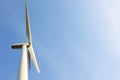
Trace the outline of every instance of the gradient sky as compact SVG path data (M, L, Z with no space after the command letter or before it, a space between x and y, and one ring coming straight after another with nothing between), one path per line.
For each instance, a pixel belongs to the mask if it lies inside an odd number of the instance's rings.
M29 80L120 80L120 4L120 0L29 0L28 2L29 10L29 14L30 18L32 35L33 39L33 45L41 71L38 75L32 62L32 68L29 72ZM0 50L0 80L16 80L18 72L20 60L21 50L15 50L11 49L11 44L16 43L25 42L27 41L25 29L25 5L24 0L0 0L0 34L1 38L0 45L1 45Z

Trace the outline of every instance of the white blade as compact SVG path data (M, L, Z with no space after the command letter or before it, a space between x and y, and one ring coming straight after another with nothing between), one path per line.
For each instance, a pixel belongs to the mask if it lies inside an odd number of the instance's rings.
M25 3L26 11L26 34L28 38L30 44L32 44L32 39L31 35L30 24L28 12L28 8L27 3Z
M31 56L29 50L27 54L28 54L28 64L30 70L31 68Z
M40 73L40 71L36 58L32 45L31 44L28 48L29 51L31 55L32 60L33 60L35 66L38 73Z

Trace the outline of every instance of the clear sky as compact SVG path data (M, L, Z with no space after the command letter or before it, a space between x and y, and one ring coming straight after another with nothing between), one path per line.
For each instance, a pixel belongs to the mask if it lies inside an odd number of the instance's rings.
M33 40L33 45L41 71L38 75L32 62L32 68L29 72L29 80L120 80L120 4L120 0L29 0L28 3L29 9L29 13L31 24L31 28ZM16 43L23 42L27 41L25 29L25 5L24 0L0 0L0 46L1 44L0 51L0 80L16 80L18 72L20 60L21 50L15 50L11 49L11 44Z

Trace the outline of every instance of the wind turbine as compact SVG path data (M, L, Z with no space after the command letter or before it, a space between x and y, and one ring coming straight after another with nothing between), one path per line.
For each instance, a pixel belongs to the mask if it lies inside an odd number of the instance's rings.
M26 16L26 36L27 34L28 42L27 43L23 43L13 44L12 47L14 49L21 49L22 48L21 60L19 73L18 78L18 80L28 80L28 65L30 69L31 67L31 60L33 60L33 62L38 73L40 73L40 71L36 58L32 44L32 39L30 27L30 24L28 12L28 6L26 2L25 2Z

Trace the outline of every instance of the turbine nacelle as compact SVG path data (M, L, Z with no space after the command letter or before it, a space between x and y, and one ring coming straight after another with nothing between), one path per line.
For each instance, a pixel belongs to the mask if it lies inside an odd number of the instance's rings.
M26 45L26 47L29 47L30 44L26 43L20 43L16 44L12 44L11 48L12 46L12 49L21 49L23 45Z

